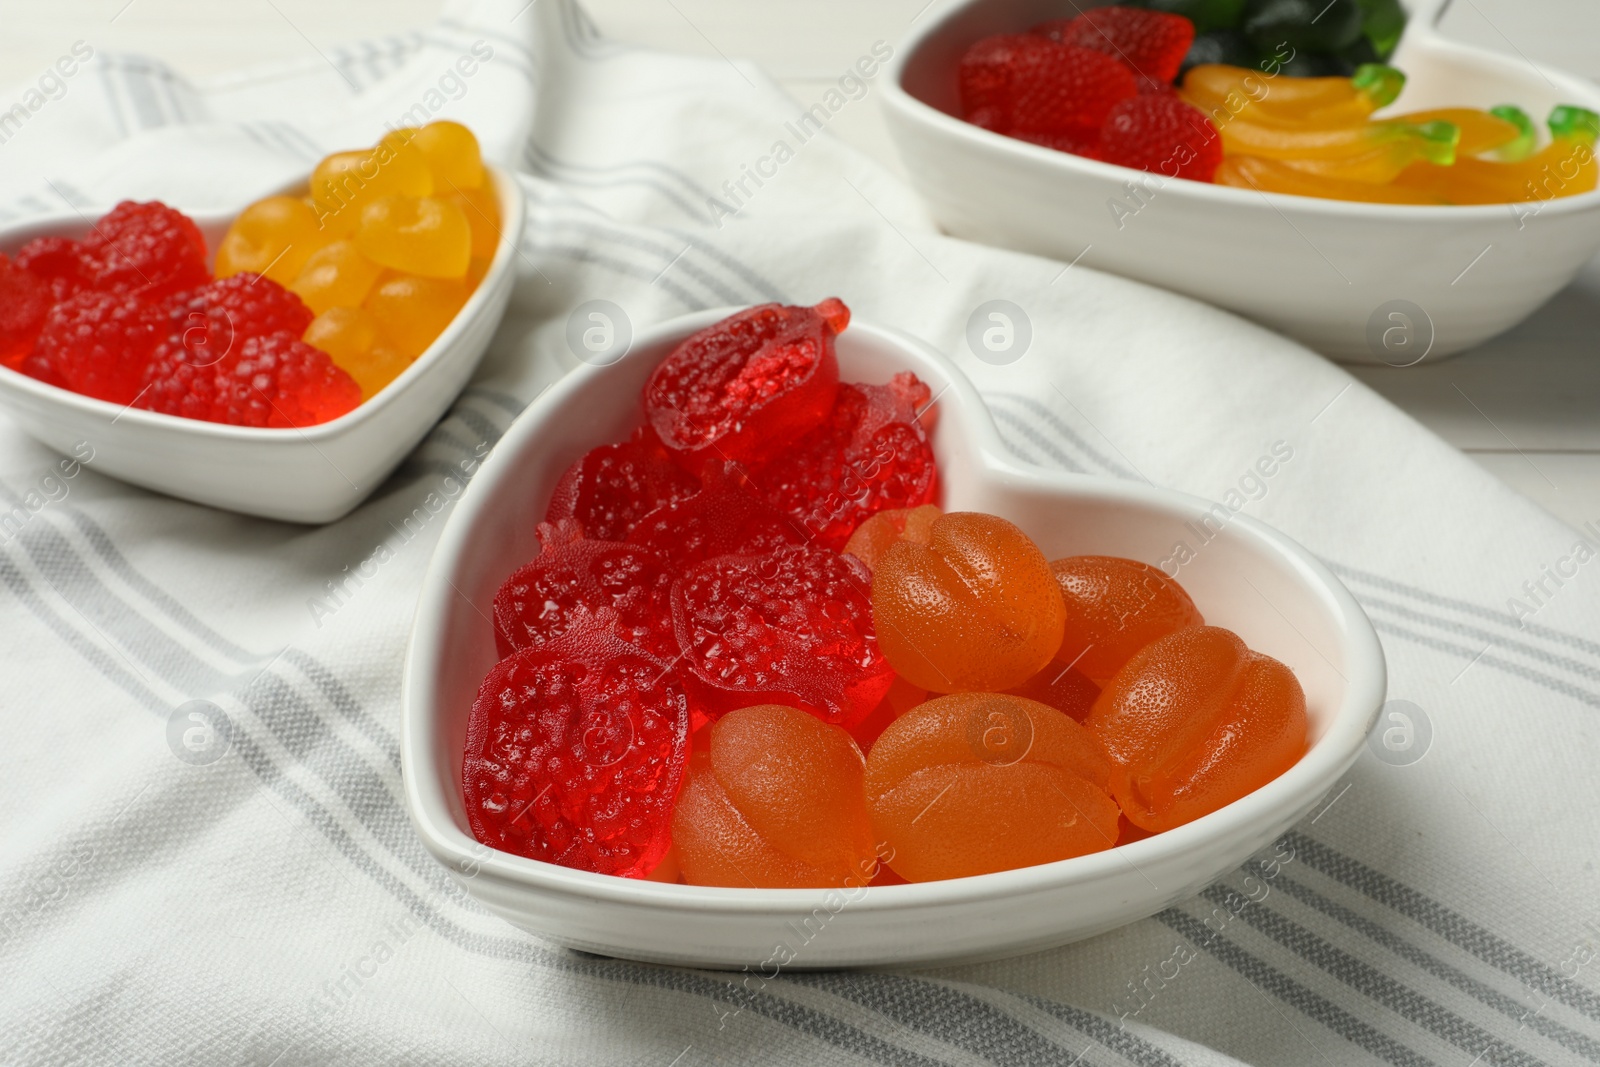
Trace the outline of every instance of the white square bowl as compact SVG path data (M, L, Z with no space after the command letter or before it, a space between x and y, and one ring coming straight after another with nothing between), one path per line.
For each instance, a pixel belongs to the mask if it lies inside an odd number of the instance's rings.
M880 104L906 170L942 229L956 236L1090 266L1176 291L1239 313L1341 361L1405 365L1462 351L1518 323L1566 285L1600 248L1600 190L1549 201L1515 205L1419 206L1355 203L1260 192L1157 176L1045 148L978 128L959 118L956 66L965 48L986 35L1022 31L1045 19L1104 4L1106 0L958 0L925 17L907 36L885 74ZM1600 111L1600 90L1591 81L1446 40L1435 30L1444 0L1418 0L1393 62L1409 76L1393 112L1452 106L1519 105L1541 123L1551 107L1564 102Z
M478 901L522 929L568 946L617 957L708 967L772 966L777 952L781 966L816 968L973 960L1018 954L1080 939L1147 916L1200 890L1279 836L1326 794L1359 754L1385 694L1385 666L1377 636L1352 596L1325 567L1290 539L1240 514L1201 546L1190 527L1216 505L1174 491L1021 465L1008 457L982 399L951 362L925 345L896 331L854 322L838 340L841 380L879 382L909 368L940 396L934 439L945 509L989 511L1016 521L1053 557L1082 553L1116 554L1156 563L1185 540L1197 550L1178 576L1210 622L1236 630L1251 647L1288 663L1307 692L1312 746L1298 764L1257 792L1187 825L1116 849L1044 865L948 881L842 890L762 890L661 884L570 869L490 849L472 838L463 807L461 772L467 717L481 680L497 659L490 618L493 594L512 571L538 553L535 531L560 473L588 449L623 437L642 421L637 397L649 372L682 338L730 313L727 308L673 320L643 333L626 356L612 365L579 367L537 400L513 423L459 499L424 580L405 668L401 742L407 809L425 846Z
M339 418L304 429L263 429L195 420L118 405L50 385L6 367L0 367L0 405L30 436L63 453L71 453L83 441L92 446L94 470L173 496L241 513L300 523L326 523L342 517L368 496L435 424L465 386L494 333L510 297L524 210L521 188L507 171L487 167L500 205L501 237L487 272L454 320L413 363L382 391ZM35 237L59 235L81 240L90 230L90 215L72 214L37 219L0 230L0 250L10 254ZM234 218L232 213L193 214L212 254Z

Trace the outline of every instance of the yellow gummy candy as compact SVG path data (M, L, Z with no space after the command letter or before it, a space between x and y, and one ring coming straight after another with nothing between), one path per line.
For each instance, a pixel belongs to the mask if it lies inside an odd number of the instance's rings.
M381 273L382 267L363 256L353 240L338 240L312 254L298 276L289 287L316 313L320 314L335 306L354 307L361 305Z
M449 120L437 120L417 130L411 142L426 159L441 193L476 188L484 184L484 170L478 140L467 127Z
M497 198L490 183L486 182L478 188L462 190L445 198L461 208L471 229L471 253L473 257L492 257L498 245L500 234L500 221Z
M305 342L323 351L361 387L363 400L370 398L386 386L413 361L387 343L372 315L359 307L333 307L319 314L302 336Z
M1312 173L1286 161L1246 156L1227 156L1215 171L1214 181L1219 184L1260 191L1339 200L1400 204L1444 204L1444 200L1430 192L1393 185L1356 181Z
M362 305L376 320L383 335L395 349L412 359L421 354L438 336L456 315L470 294L465 280L418 276L411 274L388 274L375 287Z
M310 196L315 203L321 227L338 237L354 234L359 225L362 210L376 199L390 195L425 196L433 192L434 181L430 169L416 154L402 155L389 145L381 143L373 148L335 153L324 158L314 170L309 183Z
M432 277L459 278L465 275L472 252L472 235L468 220L460 205L444 198L385 196L365 205L355 240L362 253L373 262L398 271Z
M315 214L305 201L297 197L275 196L252 203L235 219L218 247L214 276L222 278L244 271L251 271L286 285L295 278L311 254L326 243L327 237L319 230Z

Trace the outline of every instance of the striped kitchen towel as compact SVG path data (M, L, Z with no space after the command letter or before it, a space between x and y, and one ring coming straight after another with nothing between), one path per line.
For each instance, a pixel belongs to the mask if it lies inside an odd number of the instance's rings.
M188 209L237 205L303 171L324 151L371 142L384 126L450 115L474 126L491 156L518 171L530 204L513 303L478 376L402 468L350 517L324 528L292 527L209 510L130 487L96 473L93 441L57 457L0 419L0 704L0 1063L191 1064L906 1064L1520 1064L1600 1062L1600 710L1600 601L1594 543L1495 481L1333 365L1231 315L1112 276L941 237L908 188L830 134L844 109L870 107L895 41L866 42L832 88L797 102L749 64L644 51L606 41L568 0L457 3L428 31L336 50L307 62L194 85L157 62L76 46L38 79L0 96L0 219L155 195ZM1154 917L1086 942L1013 960L908 973L785 973L768 982L598 958L535 941L479 909L421 849L403 812L396 737L401 656L421 573L463 479L540 389L579 364L566 342L567 315L586 300L611 300L636 329L697 308L832 296L951 353L980 386L1017 455L1040 465L1173 485L1276 524L1327 560L1373 615L1389 655L1393 698L1368 753L1303 823L1218 885ZM1001 365L974 357L967 323L995 299L1014 305L1030 335ZM222 710L210 747L185 746L191 700Z

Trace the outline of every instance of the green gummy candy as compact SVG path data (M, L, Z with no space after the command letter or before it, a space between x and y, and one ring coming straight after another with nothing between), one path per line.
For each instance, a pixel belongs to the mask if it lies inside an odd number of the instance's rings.
M1363 64L1357 68L1352 77L1352 85L1359 92L1368 97L1375 109L1387 106L1398 97L1406 82L1406 75L1396 68L1380 64Z
M1500 162L1517 162L1526 158L1534 152L1538 139L1537 126L1527 113L1515 105L1500 105L1489 109L1489 114L1511 123L1520 130L1516 139L1486 153Z
M1359 0L1363 14L1362 31L1379 55L1386 58L1395 50L1406 23L1406 15L1398 0Z
M1460 139L1460 129L1456 124L1446 121L1436 120L1416 125L1414 129L1422 138L1422 157L1428 162L1441 166L1449 166L1455 163L1456 149Z
M1550 113L1547 124L1554 138L1578 140L1592 146L1600 136L1600 115L1594 111L1573 105L1557 105Z

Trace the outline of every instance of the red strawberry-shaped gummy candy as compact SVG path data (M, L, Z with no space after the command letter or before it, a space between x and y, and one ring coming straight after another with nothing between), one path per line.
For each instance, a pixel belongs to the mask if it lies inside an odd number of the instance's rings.
M569 519L556 524L543 523L536 529L541 543L541 553L503 583L495 598L493 610L497 647L503 657L523 647L537 647L567 632L575 614L613 610L617 636L667 661L678 655L671 619L669 593L673 578L664 558L647 548L606 540L586 539L581 524Z
M706 561L685 572L672 587L673 620L685 664L706 687L708 705L713 715L764 702L801 706L825 721L849 727L872 711L890 687L895 674L879 650L873 629L870 599L871 574L858 560L826 550L802 546L784 546L763 555L728 555Z
M1119 103L1108 116L1101 130L1099 157L1103 161L1163 175L1210 182L1223 157L1222 142L1210 120L1173 93L1141 95Z
M19 266L0 252L0 364L16 369L32 349L53 301L49 283Z
M47 315L24 370L37 376L60 382L65 387L88 396L124 405L138 397L166 318L160 308L135 295L84 291L54 306Z
M933 501L936 473L934 458L926 434L916 417L929 401L932 391L911 372L901 372L887 386L842 384L829 419L753 478L769 502L792 516L817 544L839 551L862 521L880 510L912 508Z
M757 306L713 324L681 342L652 373L642 393L646 418L676 461L697 474L711 463L738 462L755 469L821 422L832 406L839 379L833 338L848 324L849 310L835 298L811 308L770 304Z
M614 637L610 620L584 615L561 637L508 655L485 677L469 716L461 775L469 827L480 842L501 850L573 868L628 877L642 877L652 871L670 846L670 820L687 756L690 717L694 707L690 688L668 663Z
M361 400L360 388L324 353L286 331L267 335L246 337L213 364L195 365L191 351L169 340L157 349L139 405L158 412L242 426L277 428L305 427L333 419L353 409Z
M1092 135L1115 103L1136 94L1134 75L1123 63L1098 51L1059 43L1033 34L1011 34L984 38L970 47L960 61L958 76L964 116L980 116L987 127L1004 133L1081 134Z
M87 286L100 291L141 294L152 300L204 284L208 279L205 242L197 226L187 216L159 202L140 203L125 200L98 221L81 245L82 270Z
M28 242L16 253L15 264L49 284L54 301L61 301L81 291L86 285L85 269L81 245L76 241L62 237L40 237Z
M1194 23L1185 17L1165 12L1118 6L1093 8L1071 19L1054 20L1038 25L1030 32L1066 44L1088 48L1113 56L1154 85L1171 86L1195 37Z
M569 467L554 489L546 515L547 523L573 518L581 524L587 536L603 540L624 540L644 516L661 505L680 501L696 492L700 486L698 479L673 462L651 428L643 425L627 440L594 448Z
M783 544L798 544L806 537L794 521L759 497L741 480L732 464L706 469L703 489L689 496L661 505L644 516L628 535L629 543L645 546L663 555L675 573L706 559L731 553L762 553Z

